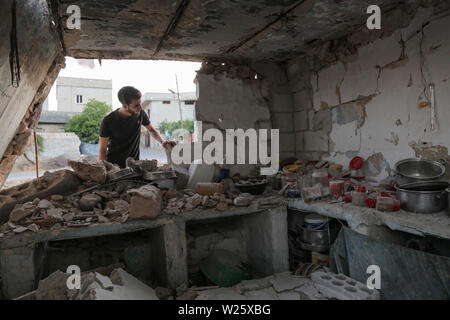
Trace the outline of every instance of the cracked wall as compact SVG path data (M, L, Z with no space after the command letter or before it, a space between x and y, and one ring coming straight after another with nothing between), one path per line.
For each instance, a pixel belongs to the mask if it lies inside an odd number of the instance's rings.
M33 0L17 1L16 17L17 21L17 40L21 73L21 79L18 87L12 86L9 56L10 50L10 33L12 25L12 0L8 0L2 3L0 30L0 38L2 42L0 49L0 149L0 188L11 170L17 157L21 155L31 141L32 131L39 118L42 107L42 103L46 97L60 69L64 62L57 33L51 22L50 14L47 9L47 4L45 0Z
M370 37L358 41L354 50L341 55L337 54L339 46L349 45L348 39L363 39L361 33L368 35L368 31L349 35L339 44L335 44L335 51L331 56L315 50L311 55L293 59L288 62L288 73L290 77L291 88L295 97L295 107L302 115L296 120L303 140L302 152L297 151L297 157L311 159L326 159L336 163L347 165L352 157L359 155L366 159L373 155L378 155L372 158L386 175L396 162L404 158L420 156L435 159L448 159L450 128L447 124L450 114L448 106L450 102L450 41L448 37L448 29L450 28L449 5L434 1L436 6L408 7L401 15L392 13L392 18L382 16L382 25L389 31L378 33L378 39ZM424 92L425 83L435 83L437 126L435 130L431 130L430 111Z
M198 99L196 105L196 120L202 121L202 129L216 128L224 132L225 129L279 129L279 137L280 159L295 156L296 147L293 114L293 101L288 79L284 66L276 63L268 62L255 62L248 64L233 63L218 61L206 61L196 76ZM237 165L231 167L231 173L236 172L243 174L249 174L255 166L243 165ZM270 133L268 133L268 148L270 151Z

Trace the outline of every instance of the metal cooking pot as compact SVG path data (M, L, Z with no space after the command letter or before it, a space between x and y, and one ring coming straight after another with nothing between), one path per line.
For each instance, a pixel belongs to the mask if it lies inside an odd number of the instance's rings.
M329 244L333 242L337 235L337 229L333 228L328 231L329 230L313 230L309 229L304 226L303 225L300 229L300 240L305 243L308 243L313 245L322 246L329 246Z
M405 184L397 187L397 195L403 210L418 213L432 213L439 212L446 209L448 206L448 192L445 191L449 186L448 181L426 181L424 182L418 182Z
M426 181L435 180L441 178L445 173L445 167L441 162L426 159L416 158L412 158L406 159L400 161L395 164L394 172L396 173L396 180L400 185L405 184L411 182Z

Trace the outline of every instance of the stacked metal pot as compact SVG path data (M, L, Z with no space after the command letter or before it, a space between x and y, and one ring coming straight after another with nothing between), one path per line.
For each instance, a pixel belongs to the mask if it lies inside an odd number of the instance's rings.
M450 199L449 194L450 190L448 181L441 180L445 173L445 162L436 161L418 158L400 160L395 166L397 196L403 210L418 213L434 213L444 211L448 211L450 207L449 203Z

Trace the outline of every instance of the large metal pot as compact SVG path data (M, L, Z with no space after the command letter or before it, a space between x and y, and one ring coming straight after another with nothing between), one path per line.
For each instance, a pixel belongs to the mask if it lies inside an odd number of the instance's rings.
M300 239L302 242L311 244L316 245L324 245L328 246L329 244L333 242L336 237L338 232L337 228L332 228L329 230L313 230L309 229L304 226L303 225L300 229Z
M424 182L418 182L405 184L401 186L397 186L397 195L403 210L418 213L433 213L445 210L448 206L448 194L446 190L449 186L448 181L426 181Z
M395 164L394 172L396 173L396 179L399 185L414 182L436 180L442 177L445 173L445 167L441 162L426 159L416 158L412 158L406 159L400 161Z

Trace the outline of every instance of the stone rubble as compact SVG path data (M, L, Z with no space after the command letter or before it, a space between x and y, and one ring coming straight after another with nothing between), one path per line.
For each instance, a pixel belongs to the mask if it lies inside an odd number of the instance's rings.
M34 295L34 300L158 300L155 290L150 287L121 268L119 267L110 272L109 276L95 271L82 273L80 281L81 285L81 289L68 289L67 283L70 275L59 270L55 271L46 278L40 281L37 289ZM167 291L162 291L167 298Z
M232 287L226 288L214 288L206 290L198 291L198 295L194 300L326 300L330 299L347 300L379 300L380 296L378 291L374 289L369 289L363 284L341 274L336 274L327 270L325 271L320 270L312 273L310 277L297 276L293 275L289 272L278 273L261 279L245 280ZM332 283L338 281L345 281L346 285L337 285Z
M196 193L191 189L178 190L174 189L162 190L146 181L132 180L125 180L107 184L109 173L117 172L120 168L105 161L89 162L85 161L69 161L76 174L83 182L79 187L79 191L99 183L104 183L89 191L73 196L66 196L62 194L48 194L42 198L37 198L21 204L17 204L10 210L8 223L0 225L1 236L9 236L27 231L36 232L66 228L86 227L94 224L122 223L134 219L153 219L163 215L178 215L195 210L214 209L220 212L228 210L231 206L248 206L254 204L260 207L278 205L283 199L273 194L269 187L263 195L257 196L246 193L240 193L234 185L232 177L223 180L224 189L222 193L215 193L211 195L201 195ZM155 171L157 161L143 160L135 161L133 165L137 166L142 170L150 169ZM41 179L37 183L45 183L46 179Z

